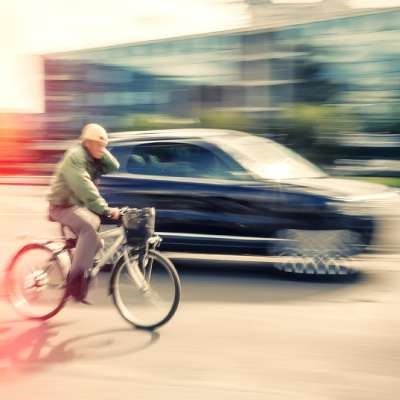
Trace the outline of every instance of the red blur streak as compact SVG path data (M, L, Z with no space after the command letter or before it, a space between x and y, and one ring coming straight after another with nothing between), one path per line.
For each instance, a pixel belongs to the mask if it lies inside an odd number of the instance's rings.
M0 115L0 175L15 175L25 173L28 165L35 161L35 154L31 151L29 149L32 139L30 135L29 126L25 126L20 122L16 116L3 114L4 115Z
M20 320L20 322L15 321L8 323L4 326L0 326L0 381L7 381L17 377L22 373L31 371L35 366L37 369L37 364L42 361L43 356L43 350L47 343L50 336L46 323Z

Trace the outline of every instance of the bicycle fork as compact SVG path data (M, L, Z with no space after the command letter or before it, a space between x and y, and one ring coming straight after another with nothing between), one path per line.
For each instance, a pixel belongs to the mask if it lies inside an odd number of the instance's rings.
M136 285L140 291L146 293L150 290L150 286L144 275L139 267L139 253L133 257L129 257L128 249L124 249L123 255L126 263L128 274L131 279Z

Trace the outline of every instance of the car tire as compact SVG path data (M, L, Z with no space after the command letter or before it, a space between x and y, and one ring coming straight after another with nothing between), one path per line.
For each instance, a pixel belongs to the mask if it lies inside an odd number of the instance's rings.
M275 268L286 273L312 275L351 275L357 272L353 269L345 265L352 255L356 254L360 249L360 237L357 233L347 230L328 230L322 231L300 230L291 229L279 231L277 237L278 241L273 250L273 255L282 259L274 264Z

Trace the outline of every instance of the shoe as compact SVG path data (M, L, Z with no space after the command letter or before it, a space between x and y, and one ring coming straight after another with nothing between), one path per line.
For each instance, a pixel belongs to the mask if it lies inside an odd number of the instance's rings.
M90 280L90 274L88 278L84 274L80 273L69 280L68 285L68 295L74 298L75 301L88 305L92 305L86 299L88 292Z

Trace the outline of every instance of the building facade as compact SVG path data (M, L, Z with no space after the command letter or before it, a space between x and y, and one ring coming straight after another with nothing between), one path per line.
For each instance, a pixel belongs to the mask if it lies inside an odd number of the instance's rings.
M369 127L376 124L384 130L396 117L400 101L400 10L344 16L295 25L267 28L260 26L250 29L152 41L48 55L44 56L46 80L45 88L48 135L54 138L75 135L84 122L96 120L111 130L125 129L127 117L134 115L166 115L176 118L196 119L204 111L241 113L252 119L267 120L294 103L322 103L337 104L360 115Z

